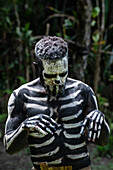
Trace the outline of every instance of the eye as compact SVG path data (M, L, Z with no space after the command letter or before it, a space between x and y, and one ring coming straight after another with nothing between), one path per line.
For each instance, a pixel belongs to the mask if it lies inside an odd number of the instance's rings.
M56 74L48 74L44 73L44 76L47 78L56 78Z
M59 73L60 77L64 77L67 73L68 72L64 72L60 74Z

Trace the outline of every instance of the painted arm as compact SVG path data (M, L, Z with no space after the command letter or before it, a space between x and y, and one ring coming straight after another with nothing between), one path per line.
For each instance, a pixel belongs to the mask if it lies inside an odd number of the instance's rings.
M97 101L94 93L91 88L89 88L88 97L88 102L85 112L86 112L86 116L82 125L81 129L80 134L84 134L84 132L87 126L88 130L88 132L87 136L88 140L93 142L94 143L102 146L107 144L107 143L109 139L110 129L105 119L105 115L99 110L98 109Z
M54 134L53 133L56 129L57 125L55 121L51 118L48 116L40 114L34 116L26 119L25 112L24 114L23 108L24 104L22 101L21 95L18 97L15 92L13 92L9 100L8 105L8 118L6 122L4 139L4 143L6 150L9 154L13 154L23 149L25 146L27 142L27 138L29 134L29 131L37 130L38 135L40 136L41 135L43 136L48 133Z
M10 154L13 154L23 149L26 144L27 141L26 140L28 135L28 131L24 129L23 128L23 123L25 119L25 116L23 112L23 108L22 99L17 97L16 92L13 92L10 97L8 103L8 116L5 127L4 143L6 151L7 152Z

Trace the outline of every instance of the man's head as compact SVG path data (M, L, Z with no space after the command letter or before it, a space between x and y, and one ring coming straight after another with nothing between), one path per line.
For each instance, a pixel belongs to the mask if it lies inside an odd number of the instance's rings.
M48 93L52 98L53 95L53 98L58 96L62 93L64 92L66 80L68 73L68 48L67 43L61 38L48 36L43 38L36 44L35 48L35 52L38 64L40 67L40 77L42 82Z

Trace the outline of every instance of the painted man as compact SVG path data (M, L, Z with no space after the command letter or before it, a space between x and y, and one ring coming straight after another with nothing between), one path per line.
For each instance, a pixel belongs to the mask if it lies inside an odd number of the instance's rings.
M40 77L29 83L23 85L14 91L10 97L8 104L8 118L6 123L4 141L5 146L6 150L9 154L13 154L23 149L28 141L30 149L31 155L31 159L35 170L41 169L46 170L46 169L51 170L57 169L61 170L73 169L71 170L86 169L90 169L90 159L89 154L87 150L86 143L86 136L89 141L100 145L104 145L108 142L109 134L109 127L106 122L104 114L100 111L98 109L96 98L91 88L87 85L80 81L68 78L68 50L67 43L61 38L48 36L43 38L37 43L35 47L36 61L36 66ZM87 127L87 134L85 133Z

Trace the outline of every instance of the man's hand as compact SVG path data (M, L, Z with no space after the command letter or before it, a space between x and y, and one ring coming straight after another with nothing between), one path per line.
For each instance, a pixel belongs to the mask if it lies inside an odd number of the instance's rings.
M47 135L45 134L49 133L53 134L56 130L58 126L56 122L50 117L46 115L40 114L41 115L37 115L26 119L23 124L23 128L26 129L26 127L29 131L33 131L36 130L39 134L43 135Z
M93 110L95 111L90 112L86 117L84 120L82 125L81 128L80 134L83 135L86 128L88 125L88 140L91 141L92 139L93 143L97 137L98 138L100 137L101 127L103 121L105 117L103 113L98 110Z

